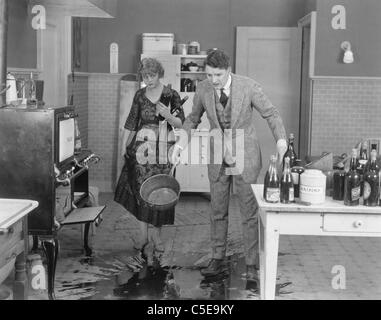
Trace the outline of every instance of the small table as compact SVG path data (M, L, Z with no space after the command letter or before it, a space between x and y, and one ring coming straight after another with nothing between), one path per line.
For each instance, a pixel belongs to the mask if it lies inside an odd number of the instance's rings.
M326 197L325 203L320 205L312 205L308 206L296 203L290 204L275 203L275 204L265 202L263 198L263 185L253 184L252 189L258 204L258 215L260 263L260 293L261 299L275 299L275 294L278 252L280 234L289 235L339 236L372 237L381 237L381 207L369 207L361 205L353 207L345 206L342 201L335 201L330 197Z
M7 269L9 265L15 263L14 299L28 299L28 287L26 271L26 256L28 253L28 228L27 215L38 206L38 202L30 200L10 199L0 199L0 273L3 267Z

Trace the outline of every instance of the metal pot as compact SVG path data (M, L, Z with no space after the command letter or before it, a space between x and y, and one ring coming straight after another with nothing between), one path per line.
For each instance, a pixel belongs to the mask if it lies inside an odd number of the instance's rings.
M150 177L144 181L140 188L140 197L148 207L161 211L167 210L173 208L177 203L179 199L180 191L180 185L173 175L175 167L174 165L171 170L170 174L161 174L155 175Z

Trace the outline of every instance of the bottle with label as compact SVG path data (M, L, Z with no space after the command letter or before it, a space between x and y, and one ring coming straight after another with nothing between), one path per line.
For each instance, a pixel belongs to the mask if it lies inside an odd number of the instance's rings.
M264 181L264 187L263 196L265 201L267 202L274 203L278 203L280 199L280 187L279 189L280 184L279 177L277 171L277 164L276 166L277 157L273 154L270 159L270 163L268 171L266 173Z
M288 148L283 158L283 168L284 168L285 157L289 157L290 161L290 168L291 168L295 165L295 161L297 158L297 156L294 147L294 135L292 132L289 136Z
M294 198L294 184L290 168L290 160L287 156L285 159L284 169L280 183L280 199L281 203L291 203L295 201Z
M376 163L377 154L374 149L371 154L371 161L369 166L367 166L367 170L364 175L364 190L363 197L365 206L377 206L379 202L379 169Z
M360 196L363 196L364 180L364 175L366 170L367 172L367 167L369 162L368 159L368 145L367 141L364 141L361 145L359 158L357 166L357 170L360 176L361 185Z
M301 165L301 161L300 159L296 159L295 161L295 165L291 168L291 174L293 179L294 187L294 196L297 198L299 198L300 183L300 176L305 170Z
M350 206L355 206L359 205L360 193L361 185L360 176L356 169L357 169L357 149L352 149L352 154L349 171L346 173L344 187L344 204Z

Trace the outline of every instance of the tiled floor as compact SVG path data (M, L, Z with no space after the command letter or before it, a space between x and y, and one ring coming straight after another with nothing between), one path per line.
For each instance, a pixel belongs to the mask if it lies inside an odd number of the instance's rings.
M228 251L230 269L230 276L205 282L199 271L200 267L206 265L210 257L209 202L206 196L198 194L185 194L177 206L175 225L163 227L162 236L166 245L163 263L171 268L159 269L144 268L137 272L128 267L131 257L137 254L133 247L138 231L137 220L111 199L113 194L101 194L100 202L108 205L103 214L104 219L91 239L94 253L92 258L85 258L82 248L80 226L65 227L59 232L60 249L55 282L57 299L241 299L259 299L257 287L251 283L247 284L243 276L245 269L243 254L240 219L237 200L233 195L230 208ZM381 238L321 237L291 236L280 236L276 299L288 300L315 299L381 299ZM31 290L30 299L47 299L46 291L37 291ZM344 275L337 289L337 269Z

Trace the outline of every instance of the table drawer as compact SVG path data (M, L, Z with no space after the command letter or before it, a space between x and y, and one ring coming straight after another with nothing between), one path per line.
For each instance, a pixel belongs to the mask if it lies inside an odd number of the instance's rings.
M323 230L330 232L340 232L363 233L381 233L381 215L371 215L349 214L324 214L323 221Z

